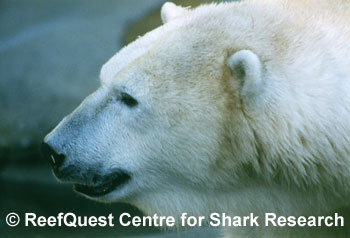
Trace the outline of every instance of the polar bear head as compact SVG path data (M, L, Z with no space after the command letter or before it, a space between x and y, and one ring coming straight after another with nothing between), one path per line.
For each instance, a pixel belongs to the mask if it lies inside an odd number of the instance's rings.
M282 32L274 38L271 32L283 26L273 14L269 14L269 6L262 10L259 4L247 7L242 3L236 3L204 6L191 10L167 3L162 6L161 16L164 24L128 45L115 55L103 66L100 74L101 86L92 94L86 98L78 108L62 120L56 128L45 137L44 151L52 162L55 174L60 180L73 183L76 191L90 198L101 201L123 201L131 203L146 211L173 215L183 212L202 214L225 207L223 197L229 198L231 204L245 202L252 207L252 197L258 197L259 186L268 186L286 181L298 183L304 172L299 176L296 171L304 169L306 165L293 164L289 159L297 151L304 151L309 141L286 122L289 113L300 109L284 107L285 111L277 110L279 97L290 94L290 87L272 79L284 70L281 58L290 55L285 43L290 37ZM281 166L276 162L284 151L288 151ZM298 135L294 142L286 136L285 132ZM272 148L283 144L280 150ZM282 101L286 106L288 101Z

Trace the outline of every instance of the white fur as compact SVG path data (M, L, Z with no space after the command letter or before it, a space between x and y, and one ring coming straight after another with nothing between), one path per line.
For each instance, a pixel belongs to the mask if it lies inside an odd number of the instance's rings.
M232 215L262 214L266 212L275 212L282 215L325 214L349 205L350 187L350 51L349 6L348 1L250 1L201 6L182 14L175 14L178 8L168 4L163 7L162 16L167 23L142 37L123 49L106 63L101 70L101 88L83 102L81 106L61 123L45 140L59 152L68 154L64 166L79 165L82 175L72 175L73 178L90 180L87 172L92 166L102 175L112 168L121 168L131 172L132 178L130 183L99 199L106 201L124 201L134 204L147 213L178 216L184 211L192 215L208 215L212 212L223 212ZM264 237L301 236L298 230L283 228L279 229L261 228L261 230L243 229L229 229L225 232L227 237L258 235ZM124 90L139 100L138 107L128 108L114 97ZM239 78L231 71L237 66L237 62L244 62L245 78ZM314 230L311 235L317 236Z
M248 50L242 50L235 53L228 59L227 63L231 70L234 75L234 80L242 80L241 84L240 95L243 100L248 104L248 102L258 98L256 97L261 94L262 89L262 68L261 63L258 57L252 52Z
M161 17L162 21L164 24L186 13L186 11L184 8L177 6L173 3L169 2L165 2L167 3L164 3L161 9Z

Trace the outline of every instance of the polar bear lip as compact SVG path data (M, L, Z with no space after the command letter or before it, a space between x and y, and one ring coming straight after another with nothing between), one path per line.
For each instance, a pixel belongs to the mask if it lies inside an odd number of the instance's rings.
M92 185L94 186L89 185L79 184L75 184L74 183L73 188L76 192L84 194L91 197L99 197L107 194L111 192L117 188L118 187L124 184L131 178L130 175L124 172L118 172L110 176L106 176L106 178L103 182L98 185Z

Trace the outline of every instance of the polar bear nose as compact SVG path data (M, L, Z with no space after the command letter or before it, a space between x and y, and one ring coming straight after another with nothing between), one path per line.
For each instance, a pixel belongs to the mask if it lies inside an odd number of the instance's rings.
M41 147L41 151L45 158L46 159L50 162L53 167L56 168L60 167L60 165L64 162L65 156L66 155L60 154L59 154L48 144L44 142L42 142Z

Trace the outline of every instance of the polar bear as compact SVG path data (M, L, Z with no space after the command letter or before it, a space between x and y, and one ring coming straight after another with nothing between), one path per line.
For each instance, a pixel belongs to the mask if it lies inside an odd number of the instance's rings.
M135 205L148 214L179 216L183 213L196 216L208 216L213 212L233 215L262 214L270 212L288 216L327 214L349 204L350 181L350 48L349 5L347 1L260 1L248 1L205 5L194 9L183 8L170 3L163 4L161 15L164 24L125 47L103 66L100 74L101 86L83 101L77 109L62 120L56 128L44 138L43 151L51 162L55 174L60 180L74 184L74 189L89 198L106 202L124 201ZM245 229L226 228L226 237L252 236L271 237L301 236L291 228L275 228L258 226Z

